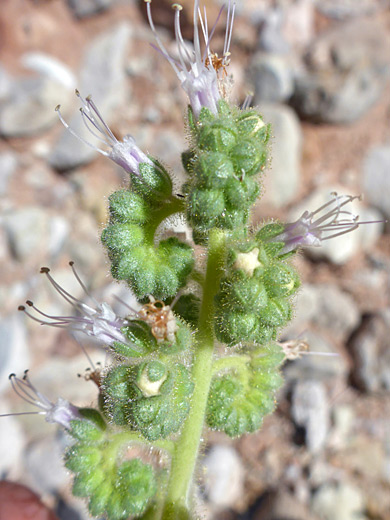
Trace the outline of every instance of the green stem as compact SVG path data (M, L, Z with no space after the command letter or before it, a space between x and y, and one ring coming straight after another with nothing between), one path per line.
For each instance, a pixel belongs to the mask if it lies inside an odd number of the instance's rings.
M201 439L209 390L212 376L212 367L214 347L213 319L214 313L214 297L218 289L223 270L225 255L226 241L225 234L219 230L210 231L209 242L208 259L202 304L200 314L198 331L196 335L196 345L193 360L192 374L195 386L192 398L190 411L176 445L171 465L170 477L168 485L165 505L162 518L166 520L182 520L190 518L189 506L191 486Z
M146 240L152 244L154 240L154 236L157 228L161 222L173 214L182 212L185 210L185 206L184 199L179 199L173 196L169 201L163 203L161 207L153 211L151 220L149 224L145 227L145 236Z

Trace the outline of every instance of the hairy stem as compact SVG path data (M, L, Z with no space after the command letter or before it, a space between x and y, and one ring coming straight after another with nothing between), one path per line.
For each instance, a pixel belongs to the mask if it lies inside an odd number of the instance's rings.
M210 231L208 258L205 282L194 355L192 373L195 386L191 404L191 409L182 429L181 435L176 445L172 461L165 506L163 513L163 520L183 519L191 517L188 511L191 487L200 445L208 396L212 375L212 366L214 347L213 319L214 313L214 297L218 289L224 263L226 242L224 231L216 230Z

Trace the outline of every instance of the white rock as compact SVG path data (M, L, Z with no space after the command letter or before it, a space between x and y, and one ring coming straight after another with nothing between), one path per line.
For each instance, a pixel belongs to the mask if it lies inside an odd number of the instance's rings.
M348 483L340 483L339 485L325 484L314 494L312 501L312 508L313 512L319 515L322 520L363 520L366 518L363 513L364 507L364 499L360 490L354 486Z
M20 208L10 212L4 216L4 225L7 235L11 252L18 261L26 261L29 259L33 259L35 255L43 253L46 249L50 223L48 214L37 206Z
M77 85L77 81L75 76L68 66L67 66L59 60L50 55L38 52L31 52L23 54L21 58L21 62L24 67L28 69L39 73L43 77L51 78L70 90L75 89Z
M329 406L324 384L319 381L310 380L306 381L299 381L295 386L293 391L292 406L291 412L295 423L305 429L305 442L310 452L317 453L324 447L329 429Z
M243 493L244 471L241 460L234 448L222 445L215 445L210 450L205 457L203 462L205 470L205 490L208 501L217 509L222 509L232 507L239 500Z
M264 181L265 190L264 199L268 202L272 203L275 207L282 207L294 199L298 191L300 182L301 172L301 161L302 133L299 121L293 110L287 106L279 105L265 104L261 106L261 112L266 123L271 123L273 136L271 154L271 160Z
M23 319L19 312L4 318L0 321L0 392L11 387L8 377L10 373L21 373L29 366L30 358L27 342L26 331Z
M17 471L22 464L23 452L26 440L21 426L15 417L9 416L11 417L0 417L1 424L0 431L0 475L5 475L12 478L17 476ZM6 403L3 398L0 407L0 415L12 413L12 409Z

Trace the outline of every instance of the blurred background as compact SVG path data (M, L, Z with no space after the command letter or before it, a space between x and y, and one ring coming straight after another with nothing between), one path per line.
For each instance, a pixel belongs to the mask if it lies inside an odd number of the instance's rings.
M85 297L68 264L71 259L94 296L116 305L113 293L131 301L127 289L112 281L99 235L106 219L106 200L111 192L126 184L126 177L118 167L71 136L60 123L53 107L61 103L63 117L86 138L74 89L92 97L118 138L131 133L142 149L158 157L181 177L180 153L187 146L182 119L187 102L168 63L149 45L154 41L146 21L143 2L134 0L0 0L0 414L32 410L11 392L7 375L29 368L32 382L54 402L59 395L78 405L90 405L96 398L96 385L80 377L90 365L77 342L62 330L40 326L16 310L28 298L49 314L67 315L73 311L38 271L42 265L50 267L56 280L75 297ZM327 242L325 247L301 254L295 262L305 282L297 298L295 318L281 339L303 338L314 352L339 354L331 357L307 355L284 366L286 384L280 395L278 408L258 433L234 441L212 432L205 450L205 469L199 469L199 501L204 518L271 520L390 520L390 225L381 223L362 226L352 234ZM253 215L254 225L269 217L292 219L323 204L333 191L364 196L353 208L365 221L390 219L390 2L386 0L238 0L228 73L234 76L232 99L241 104L248 93L273 128L272 150L263 196ZM87 520L84 503L71 497L69 476L62 466L62 453L69 439L38 415L0 418L0 477L30 485L62 520ZM166 45L174 52L171 1L153 0L153 18ZM192 1L184 0L183 35L191 39ZM106 361L104 351L83 340L94 363ZM211 51L222 52L224 23L219 25ZM209 25L217 16L221 4L207 0Z

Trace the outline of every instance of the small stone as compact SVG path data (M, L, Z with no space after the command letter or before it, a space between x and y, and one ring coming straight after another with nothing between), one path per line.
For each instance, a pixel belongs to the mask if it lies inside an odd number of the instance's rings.
M25 455L25 469L35 491L41 495L48 494L52 494L66 488L69 484L69 473L64 466L63 460L66 443L63 433L59 431L57 435L55 433L55 428L53 428L53 432L51 436L45 438L37 441L29 445Z
M329 406L324 384L319 381L299 381L295 386L293 392L291 413L294 421L297 425L305 430L305 442L308 448L311 453L316 453L322 450L325 445L329 428Z
M37 207L33 206L27 208L17 209L5 215L4 220L4 224L12 254L17 260L22 262L33 259L35 254L41 254L46 249L50 223L48 213Z
M12 82L10 77L7 71L0 65L0 102L6 99L10 94L12 86Z
M268 174L264 180L265 190L264 200L271 203L276 207L282 207L293 200L297 194L300 185L301 169L302 133L299 121L293 110L291 108L281 105L264 104L261 108L262 114L266 123L271 123L273 135L271 157L270 165L268 169Z
M353 379L356 385L361 389L369 392L386 391L390 391L390 352L389 345L390 313L389 309L376 314L370 314L365 316L360 327L352 337L349 344L354 359L353 374Z
M288 336L299 335L307 327L311 324L315 324L325 332L331 332L332 338L345 340L360 322L360 314L357 305L351 296L334 285L330 284L305 284L297 296L295 317L287 330Z
M10 476L12 479L14 470L21 467L26 439L20 424L15 417L10 416L8 417L0 417L1 424L0 433L0 474ZM0 406L0 415L12 413L10 406L6 405L3 397Z
M232 507L239 501L243 494L244 476L244 470L242 461L233 447L221 445L214 445L206 455L203 461L205 472L204 483L205 481L205 493L208 501L216 510Z
M358 119L377 101L387 82L389 70L388 56L390 49L390 39L383 23L378 18L370 20L357 19L344 24L340 24L317 39L310 49L306 57L306 69L296 76L295 92L291 102L301 116L316 122L337 123L350 123Z
M21 62L24 67L40 74L40 76L52 79L70 90L74 90L77 85L77 80L71 69L58 59L48 54L37 52L30 52L25 54L21 58Z
M254 509L253 513L248 517L252 520L316 520L310 513L305 505L301 502L293 495L286 491L269 491L261 496L259 507Z
M125 61L127 48L131 32L130 25L124 22L100 35L91 43L84 56L80 78L80 93L84 96L91 95L103 118L109 123L116 108L123 104L125 93ZM61 135L48 159L51 166L60 170L64 170L76 167L89 162L96 156L97 151L82 142L64 128ZM94 146L101 147L101 142L86 128L78 108L69 122L70 127L81 137Z
M5 152L0 154L0 197L6 194L7 189L8 185L9 179L15 171L17 166L17 158L13 153L9 152Z
M65 106L69 103L69 89L65 87L61 84L47 77L35 77L33 78L24 78L13 81L12 91L8 101L0 106L0 134L6 137L18 137L34 135L52 126L59 119L54 109L60 98Z
M338 485L332 484L325 484L319 488L314 495L312 501L312 509L314 513L319 515L322 520L364 520L364 499L361 491L356 487L348 483L339 483Z
M360 323L360 314L357 305L351 296L347 293L341 290L336 285L320 284L315 286L317 301L317 310L312 317L312 322L319 326L322 330L330 332L334 337L343 339L347 338L352 331Z
M68 4L70 8L74 14L77 18L83 18L91 16L100 13L105 10L109 8L112 4L112 0L68 0Z
M36 494L26 487L16 483L3 480L0 483L0 519L25 520L59 520L57 516L44 505Z
M8 377L10 373L21 373L29 366L30 358L27 342L26 330L22 316L18 313L4 318L0 321L0 392L6 389L10 389L10 383Z
M292 71L288 61L285 57L279 55L260 53L254 57L251 67L255 93L255 105L260 105L264 102L281 102L285 101L292 95L293 89L293 84Z
M387 218L390 218L390 177L389 173L390 165L390 146L380 146L370 150L364 162L362 176L363 191L366 198L370 203L382 211Z
M52 257L54 258L60 254L69 235L70 226L67 220L60 216L53 216L50 220L50 227L48 243L48 250Z

